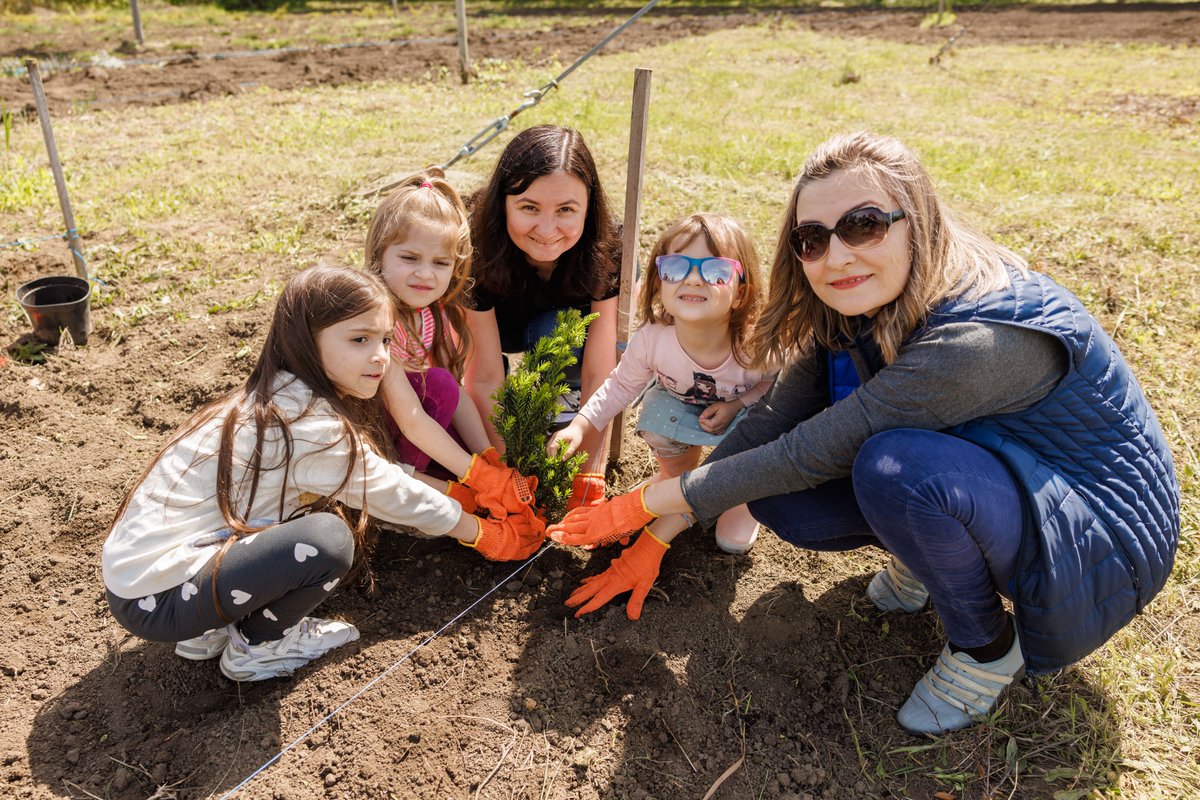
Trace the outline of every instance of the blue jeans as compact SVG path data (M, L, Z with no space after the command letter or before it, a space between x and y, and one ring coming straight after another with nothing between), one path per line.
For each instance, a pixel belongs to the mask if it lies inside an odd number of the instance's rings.
M753 517L796 546L816 550L846 550L873 544L884 548L905 564L927 589L952 643L961 648L979 647L994 641L1004 630L1005 617L1000 598L1013 577L1024 521L1022 492L1004 463L989 451L956 437L930 431L901 429L882 432L866 441L857 454L850 478L831 481L810 490L751 501L748 505Z

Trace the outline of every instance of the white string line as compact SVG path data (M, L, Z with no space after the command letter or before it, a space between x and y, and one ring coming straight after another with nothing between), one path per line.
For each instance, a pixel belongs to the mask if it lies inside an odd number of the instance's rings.
M271 765L321 727L400 665L456 623L477 605L511 580L520 572L552 548L543 547L505 578L474 601L462 611L361 688L263 764L220 798L224 800L231 797Z

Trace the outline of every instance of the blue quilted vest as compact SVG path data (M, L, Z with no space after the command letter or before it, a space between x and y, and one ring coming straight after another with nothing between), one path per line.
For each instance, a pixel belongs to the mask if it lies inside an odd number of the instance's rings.
M1054 335L1067 349L1070 364L1066 376L1043 400L1025 411L981 418L945 431L976 443L1000 456L1026 491L1025 526L1014 577L1007 589L1015 608L1018 629L1030 672L1048 672L1073 663L1102 645L1162 589L1172 568L1180 527L1180 495L1172 457L1157 419L1118 348L1075 296L1043 274L1012 272L1012 286L974 301L951 300L934 310L926 327L933 328L950 322L973 320L1029 327Z

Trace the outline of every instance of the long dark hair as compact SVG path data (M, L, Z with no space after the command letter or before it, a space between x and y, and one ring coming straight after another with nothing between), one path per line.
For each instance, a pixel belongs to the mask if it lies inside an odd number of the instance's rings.
M446 293L433 305L434 341L431 349L433 365L445 368L461 380L472 341L465 322L464 302L471 283L471 264L472 250L466 209L460 196L447 181L441 169L434 167L405 179L377 208L369 226L365 247L364 263L368 271L381 276L383 252L391 245L405 240L415 222L444 226L453 240L454 267ZM414 325L414 311L396 296L396 302L402 312L400 322L411 340L420 342L421 332ZM455 334L445 330L442 314L437 313L439 305Z
M575 130L555 125L540 125L521 131L504 149L487 184L471 197L471 235L475 253L473 273L477 286L499 297L509 297L522 293L531 270L524 254L512 241L507 230L505 197L523 193L537 178L561 172L577 177L586 187L588 201L583 232L578 242L559 257L555 270L563 270L562 289L567 296L601 299L616 281L616 265L619 243L593 158L581 134Z
M166 444L134 484L116 512L113 526L122 518L133 495L165 453L181 441L215 419L221 419L217 454L216 500L230 535L217 558L215 569L219 569L221 557L236 540L266 528L250 524L249 516L255 500L261 471L282 468L285 472L278 513L282 520L293 452L289 415L275 403L274 392L287 372L306 385L314 394L309 406L300 412L301 418L319 401L326 401L343 421L343 438L326 444L331 448L347 440L350 454L341 483L332 495L339 495L360 463L361 448L369 447L386 456L390 454L390 439L384 431L379 401L340 396L321 363L315 334L341 321L384 307L394 309L390 292L376 275L344 267L316 266L292 276L280 295L262 351L244 386L225 395L196 412ZM369 520L365 487L358 513L348 516L340 505L317 499L300 511L318 508L338 514L351 529L358 554L362 552ZM249 460L239 472L250 482L244 491L234 473L236 433L244 426L253 426L255 439ZM279 463L263 464L263 450L269 432L278 431L284 454ZM244 505L235 506L235 498L244 498Z

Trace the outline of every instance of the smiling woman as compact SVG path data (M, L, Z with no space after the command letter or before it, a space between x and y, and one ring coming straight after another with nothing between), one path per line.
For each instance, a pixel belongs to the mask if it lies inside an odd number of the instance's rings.
M1180 497L1170 449L1135 377L1110 338L1071 292L1028 267L1023 259L964 225L940 202L926 169L895 139L858 132L832 138L809 157L791 195L778 239L767 307L749 341L754 358L786 364L774 388L694 471L574 513L550 530L554 539L577 546L612 540L665 515L692 514L706 520L745 502L753 517L796 546L817 550L847 550L873 544L892 553L892 561L868 585L869 598L880 611L917 612L932 600L950 641L897 713L898 722L913 733L938 734L967 726L991 713L1004 690L1026 671L1050 672L1083 658L1131 620L1163 587L1171 571L1180 529ZM589 611L626 589L648 589L617 580ZM839 353L852 359L854 372L839 379L833 364ZM1015 614L1007 614L1001 598L1011 599Z
M592 156L577 130L545 124L524 130L505 147L487 184L472 199L471 232L475 255L474 311L468 313L468 326L476 347L465 373L465 387L480 411L494 446L504 446L490 425L494 394L506 375L504 354L525 352L536 340L552 332L558 311L572 308L599 315L590 327L577 367L566 375L571 392L564 400L568 409L556 420L559 427L568 423L614 368L616 361L616 298L619 291L619 244ZM604 430L591 432L582 446L592 457L574 483L570 507L604 498L603 454Z

